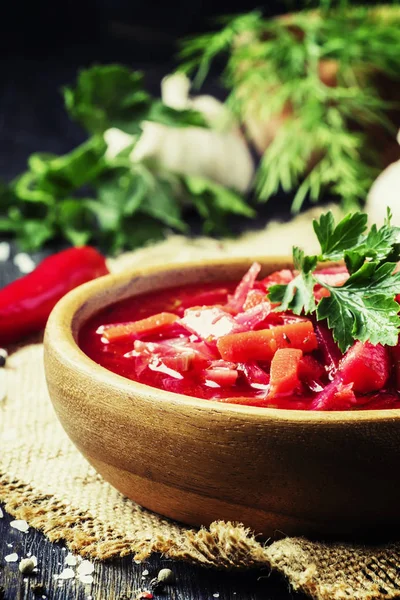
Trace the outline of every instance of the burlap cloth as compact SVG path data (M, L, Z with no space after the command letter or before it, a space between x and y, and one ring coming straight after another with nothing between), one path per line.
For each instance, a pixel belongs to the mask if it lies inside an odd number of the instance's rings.
M70 549L93 558L103 559L132 553L142 558L153 552L160 552L171 558L190 561L211 567L230 568L273 567L285 575L293 587L319 599L367 599L400 597L400 544L375 548L346 545L320 544L297 538L288 538L265 546L241 525L219 522L207 529L193 530L169 521L140 507L122 496L101 479L74 447L57 421L47 394L43 371L41 342L19 348L11 355L4 376L8 398L0 403L0 499L13 516L27 520L30 525L43 531L50 540L65 540ZM288 253L295 238L307 249L312 250L312 236L309 215L304 215L292 222L278 227L273 225L261 232L249 234L235 242L220 242L204 239L191 241L176 236L163 243L110 261L110 266L114 271L136 264L157 264L209 256L272 254Z

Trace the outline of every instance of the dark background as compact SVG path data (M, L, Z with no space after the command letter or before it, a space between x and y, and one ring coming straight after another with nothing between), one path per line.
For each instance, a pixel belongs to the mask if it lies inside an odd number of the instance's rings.
M138 52L154 58L165 56L166 49L172 51L176 37L207 29L216 15L244 12L260 6L267 15L285 11L287 6L284 0L276 0L260 3L243 0L140 0L65 0L61 2L46 0L35 2L28 0L8 0L1 19L0 27L2 48L7 52L32 55L51 51L66 55L76 44L107 44L125 39L128 43L128 53L138 56ZM293 4L302 5L301 1Z
M277 0L260 5L242 0L167 0L130 1L126 0L66 0L59 2L55 0L4 0L0 5L0 178L9 180L25 170L27 157L33 152L39 151L63 154L70 150L85 139L85 133L65 115L60 88L64 85L74 83L78 69L98 63L118 62L145 71L147 89L155 95L159 94L160 79L172 70L176 64L178 39L214 27L216 15L239 13L259 6L267 14L274 14L286 8L285 2ZM203 90L223 98L224 92L218 83L218 64L214 74L209 78Z
M159 93L160 79L176 66L178 42L183 37L218 27L215 22L217 16L246 12L258 7L265 15L275 15L314 4L319 5L318 0L271 0L259 3L249 0L41 0L3 0L0 4L0 178L8 180L25 170L27 157L33 152L40 151L62 154L70 150L85 139L84 132L66 117L59 88L75 81L78 70L98 63L118 62L145 71L147 89L155 95ZM211 93L223 100L225 92L218 83L218 63L202 90L206 93Z

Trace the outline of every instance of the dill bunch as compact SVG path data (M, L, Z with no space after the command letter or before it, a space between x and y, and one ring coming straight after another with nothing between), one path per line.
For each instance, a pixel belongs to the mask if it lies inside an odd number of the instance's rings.
M292 211L299 211L306 197L316 203L326 190L341 199L346 208L359 206L365 199L370 186L382 167L381 157L369 138L371 127L392 134L396 128L391 112L396 106L383 96L376 80L382 76L400 86L400 7L387 5L378 7L358 6L344 0L320 0L317 9L310 8L291 14L265 20L259 11L223 20L223 29L183 41L181 55L183 70L194 75L195 85L201 86L215 58L224 57L223 83L230 92L227 101L244 125L257 136L268 121L274 124L275 134L263 142L267 147L261 159L255 185L258 198L265 202L281 188L294 195Z

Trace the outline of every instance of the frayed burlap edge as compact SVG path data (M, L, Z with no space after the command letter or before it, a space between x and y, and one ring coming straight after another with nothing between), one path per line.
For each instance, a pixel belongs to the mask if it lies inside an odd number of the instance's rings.
M267 548L258 542L249 530L242 525L225 522L214 522L208 529L202 528L198 530L182 529L181 538L177 541L161 533L151 540L147 539L139 540L134 543L127 543L126 539L120 541L107 538L107 531L100 520L87 513L57 500L54 496L41 494L32 487L20 481L8 482L4 475L0 475L0 499L9 513L16 518L25 520L33 527L41 531L53 542L64 541L70 550L94 559L104 560L134 554L135 559L142 560L154 553L160 553L169 558L221 569L260 568L268 565Z
M20 481L9 482L5 476L0 474L0 499L9 513L16 518L27 520L31 526L41 531L53 542L64 541L70 550L93 559L104 560L133 554L136 560L144 560L153 553L159 553L168 558L220 569L274 569L286 577L294 590L303 592L316 600L393 600L400 597L400 544L374 548L341 544L328 544L313 542L300 538L288 538L266 546L257 541L252 532L242 525L225 522L215 522L207 529L183 529L180 540L174 540L161 533L156 538L139 540L134 543L107 539L107 532L100 521L88 513L56 500L53 496L42 494L30 486Z

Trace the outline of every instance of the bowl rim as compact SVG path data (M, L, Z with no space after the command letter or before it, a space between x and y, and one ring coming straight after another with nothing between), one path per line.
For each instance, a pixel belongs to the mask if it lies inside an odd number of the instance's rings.
M400 409L353 410L339 411L315 411L283 409L251 406L198 398L164 390L140 383L117 374L98 364L83 352L75 340L72 327L76 313L95 296L116 287L122 288L136 278L149 276L162 272L198 268L237 265L248 266L255 261L265 264L269 262L285 265L292 262L291 256L270 256L239 257L199 260L151 266L143 268L137 266L118 272L109 274L83 284L72 290L57 302L48 320L45 332L45 344L54 347L60 360L74 367L79 363L80 372L87 376L97 379L128 393L138 391L142 397L152 401L161 395L168 403L177 406L185 406L227 415L249 417L252 421L256 416L260 421L290 422L294 424L325 424L340 425L357 422L371 423L400 420ZM119 300L114 298L110 305Z

